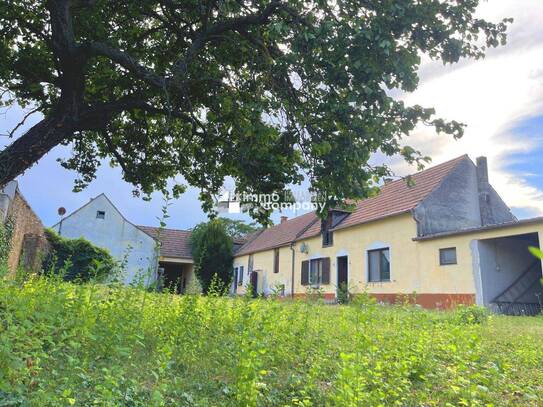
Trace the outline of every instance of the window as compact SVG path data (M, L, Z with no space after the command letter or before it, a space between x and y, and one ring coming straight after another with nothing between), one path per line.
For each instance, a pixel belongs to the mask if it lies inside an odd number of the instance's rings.
M248 263L248 267L247 272L249 276L253 270L254 266L254 257L251 253L251 255L249 255Z
M331 231L330 230L332 226L333 217L330 213L327 218L328 219L322 220L321 226L322 240L322 246L324 247L333 245L333 232Z
M105 219L105 211L97 211L96 214L96 218L99 219Z
M302 266L301 285L309 285L313 287L318 287L321 285L325 285L330 284L330 258L322 258L304 261L302 262Z
M450 248L443 248L439 250L440 264L441 265L450 265L457 264L457 262L456 247L452 247Z
M372 250L368 251L368 258L369 282L377 282L390 281L390 252L389 248L384 248L382 249Z
M273 272L275 273L279 273L279 248L275 248L277 249L274 249L274 265Z
M238 286L242 286L243 285L244 273L244 268L243 266L239 266L238 277L238 283L237 281Z
M238 284L238 278L239 280L238 273L238 267L234 267L233 272L234 272L234 276L233 281L234 279L234 285L237 286ZM234 289L235 291L235 286Z

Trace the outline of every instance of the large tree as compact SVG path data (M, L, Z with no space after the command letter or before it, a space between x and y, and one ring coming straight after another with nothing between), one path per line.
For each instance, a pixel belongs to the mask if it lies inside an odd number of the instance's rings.
M371 154L380 151L387 155L402 154L409 162L421 162L425 157L400 141L421 121L455 137L462 135L462 125L437 119L432 109L406 105L390 96L390 90L414 91L418 83L417 70L424 55L452 64L463 57L482 58L487 48L504 43L508 20L494 23L475 17L478 0L85 0L5 0L0 3L0 82L3 104L17 104L42 114L42 119L0 152L0 186L25 171L58 144L72 145L73 156L61 164L80 173L75 186L79 190L94 178L97 167L106 156L122 168L123 178L145 194L166 188L168 178L181 174L189 185L199 188L206 210L227 176L234 177L239 192L268 193L284 190L287 185L300 181L302 172L308 175L313 189L331 197L329 205L337 199L365 197L371 182L387 173L386 167L367 165Z

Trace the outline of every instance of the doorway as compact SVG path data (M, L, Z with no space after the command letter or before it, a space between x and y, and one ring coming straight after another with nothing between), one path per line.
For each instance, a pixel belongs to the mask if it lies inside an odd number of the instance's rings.
M337 258L337 294L338 300L342 296L348 295L348 256L341 256Z
M183 264L164 262L160 262L159 267L160 267L162 280L161 284L163 289L173 293L179 294L183 294L187 287L187 265Z
M486 239L482 239L477 242L479 257L479 267L481 287L480 294L480 302L498 313L513 315L534 315L540 312L543 299L543 288L540 282L542 275L541 261L537 259L528 251L528 246L541 247L537 233L529 233L525 234Z
M250 277L250 281L252 297L255 298L257 297L258 293L258 275L257 271L252 271Z

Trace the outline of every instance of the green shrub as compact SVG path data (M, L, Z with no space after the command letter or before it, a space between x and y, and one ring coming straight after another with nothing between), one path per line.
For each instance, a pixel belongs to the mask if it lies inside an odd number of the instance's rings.
M7 273L7 261L10 253L12 240L13 230L13 221L8 217L4 223L0 223L0 277Z
M117 264L107 250L97 247L87 240L82 238L74 239L70 239L60 236L54 230L46 229L46 236L50 244L51 248L50 252L45 257L43 263L43 269L45 273L61 274L64 280L69 281L88 281L92 279L103 279L115 273L117 268Z
M191 233L190 241L192 253L194 261L194 271L201 285L204 294L207 294L213 278L216 277L223 287L228 287L232 280L233 274L233 243L231 238L226 231L224 223L218 220L211 220L211 221L197 225Z
M464 324L482 324L488 321L489 315L489 311L484 307L472 305L473 306L458 305L454 311L456 319L459 323Z
M347 282L344 282L340 283L337 289L337 302L340 304L345 304L349 303L351 298L349 297L351 296L348 283Z
M536 257L543 260L543 252L541 249L534 247L529 247L529 251Z

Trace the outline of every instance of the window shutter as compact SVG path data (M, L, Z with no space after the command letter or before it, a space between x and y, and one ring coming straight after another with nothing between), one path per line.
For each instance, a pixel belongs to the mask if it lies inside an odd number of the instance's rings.
M309 261L302 261L301 278L301 285L308 285L309 283Z
M322 269L321 280L321 284L325 285L330 284L330 259L331 258L327 257L322 259Z

